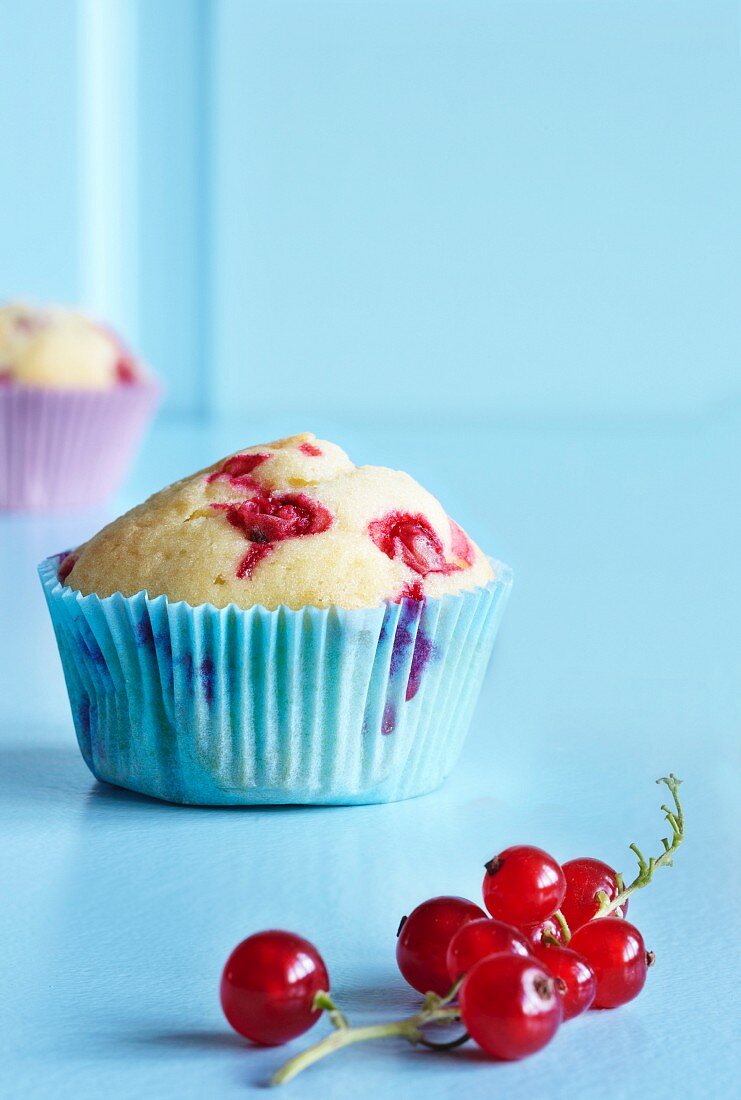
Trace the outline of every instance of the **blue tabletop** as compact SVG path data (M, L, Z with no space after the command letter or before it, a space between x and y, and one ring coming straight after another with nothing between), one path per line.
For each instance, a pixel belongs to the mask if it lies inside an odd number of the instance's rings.
M286 1096L530 1097L730 1096L736 1084L739 878L739 718L741 714L740 413L723 411L695 420L645 420L630 424L427 425L424 431L325 424L159 424L123 497L106 511L53 518L0 518L0 562L4 579L0 641L0 1021L0 1095L12 1097L239 1097L261 1087L283 1058L325 1031L326 1023L283 1050L254 1050L228 1030L216 994L221 966L242 937L264 927L286 927L314 941L326 958L336 996L355 1022L374 1022L411 1011L417 1001L397 972L393 950L399 916L436 892L478 896L484 860L510 843L536 843L562 859L592 853L631 873L630 841L654 851L664 831L654 779L672 770L682 777L688 835L674 865L631 903L631 915L658 956L642 997L617 1012L593 1012L566 1025L546 1051L521 1064L493 1065L471 1048L440 1056L391 1041L345 1051L288 1085ZM514 566L515 586L461 763L441 791L407 803L356 808L190 809L155 802L93 781L77 751L60 666L35 567L41 558L87 537L108 518L165 482L250 441L308 428L337 439L357 461L397 465L419 477L488 551Z

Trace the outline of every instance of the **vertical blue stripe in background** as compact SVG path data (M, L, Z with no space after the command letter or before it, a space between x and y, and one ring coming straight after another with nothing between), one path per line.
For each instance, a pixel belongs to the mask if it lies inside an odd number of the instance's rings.
M82 183L80 138L78 126L80 53L75 5L63 0L30 0L22 4L0 5L0 46L3 60L0 70L0 126L3 153L0 181L0 295L34 294L41 298L78 298L81 286L81 229L78 207L78 189Z

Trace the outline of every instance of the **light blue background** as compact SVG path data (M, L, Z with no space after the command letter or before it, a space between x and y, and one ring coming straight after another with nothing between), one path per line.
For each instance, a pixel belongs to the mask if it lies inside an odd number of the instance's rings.
M119 322L167 381L170 411L268 414L278 407L308 423L317 411L398 420L411 416L609 415L689 409L739 396L741 253L741 90L738 2L728 0L160 0L30 0L2 5L0 29L4 58L0 115L5 142L0 291L83 301Z
M624 1100L730 1096L738 1082L739 743L741 708L740 310L741 192L739 5L729 0L519 0L361 0L27 0L0 5L0 117L5 153L0 181L0 292L82 302L118 322L167 383L167 405L123 494L104 511L55 518L0 518L0 884L0 1094L13 1098L238 1097L260 1088L283 1054L248 1049L226 1029L215 995L221 964L240 937L270 924L296 928L325 953L337 994L359 1022L411 1010L414 1002L394 969L394 934L399 914L436 891L477 895L483 859L510 842L542 843L561 858L590 852L629 869L628 841L653 849L661 830L654 778L672 768L683 777L690 834L676 862L632 907L659 961L643 997L623 1010L574 1021L537 1060L495 1067L470 1052L443 1058L396 1048L353 1051L306 1075L286 1096L534 1097ZM94 783L80 759L35 565L167 482L246 443L306 428L340 441L357 461L404 467L425 482L485 547L515 567L516 585L461 766L439 793L391 807L233 812L171 808Z
M131 1100L230 1100L262 1093L265 1081L287 1055L301 1048L260 1051L239 1042L220 1015L217 992L221 967L236 942L254 930L275 926L296 929L316 943L326 958L336 996L359 1024L413 1012L416 1002L395 968L395 934L399 917L424 898L444 891L477 897L485 858L511 843L540 843L560 858L593 853L630 872L632 839L654 853L663 830L654 778L673 768L682 778L689 833L674 866L631 903L631 915L658 956L642 997L615 1013L592 1013L565 1026L545 1052L523 1063L502 1066L483 1061L472 1048L443 1058L391 1044L347 1051L291 1084L285 1100L405 1098L547 1100L699 1100L734 1096L738 1079L738 870L741 665L738 474L741 458L741 416L614 428L514 427L494 433L452 425L441 450L424 430L343 429L352 454L387 457L424 476L516 570L516 581L489 675L460 765L438 793L385 807L195 811L154 802L93 782L77 750L54 640L34 566L51 548L73 545L108 518L168 479L279 424L252 420L209 428L159 424L126 495L104 513L0 523L0 573L7 579L0 637L0 972L0 1095L16 1100ZM483 464L472 476L471 453Z

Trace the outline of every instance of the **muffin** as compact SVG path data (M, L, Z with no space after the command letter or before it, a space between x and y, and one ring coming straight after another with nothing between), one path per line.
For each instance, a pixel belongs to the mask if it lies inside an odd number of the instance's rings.
M375 466L356 467L337 445L304 434L243 450L164 489L110 524L75 551L49 558L39 568L59 645L81 751L92 772L101 779L170 801L198 804L383 802L409 797L439 786L459 755L511 583L510 569L486 556L431 495L406 473Z
M54 306L42 307L13 303L0 307L0 508L22 511L71 508L101 502L117 487L155 404L159 391L139 362L112 331L82 313Z

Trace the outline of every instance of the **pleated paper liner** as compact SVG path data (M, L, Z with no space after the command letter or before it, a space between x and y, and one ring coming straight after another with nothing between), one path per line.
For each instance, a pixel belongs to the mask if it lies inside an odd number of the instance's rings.
M155 383L145 382L132 385L120 385L104 390L56 390L6 384L0 385L0 509L18 511L51 511L79 508L101 503L117 489L127 471L141 437L158 401L159 389Z
M511 570L495 561L495 580L485 587L442 598L383 605L365 610L228 608L169 602L166 597L82 596L57 582L60 554L42 562L39 570L59 646L78 742L88 767L98 779L168 801L199 805L320 803L341 804L390 802L419 795L439 786L459 757L511 585Z

